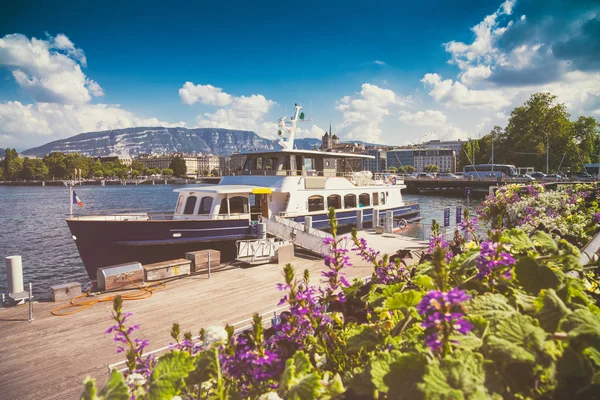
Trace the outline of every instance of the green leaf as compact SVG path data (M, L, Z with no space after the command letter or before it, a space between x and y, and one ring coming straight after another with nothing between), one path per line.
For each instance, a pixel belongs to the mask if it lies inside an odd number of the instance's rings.
M100 397L106 400L129 400L130 397L128 389L122 374L115 369L113 369L106 384L104 386L99 393Z
M535 325L533 318L520 314L516 314L509 319L504 320L498 323L494 329L494 333L496 337L500 338L512 343L540 353L544 351L544 344L547 334L543 329Z
M194 368L194 359L186 352L174 351L160 357L149 379L149 400L169 399L178 394L184 385L184 380Z
M511 245L514 250L518 252L522 252L533 249L534 247L533 243L524 231L514 228L504 232L504 236Z
M450 340L459 344L461 349L473 351L471 350L478 350L483 344L483 340L472 333L470 333L466 335L458 334L450 336Z
M425 290L431 290L435 289L435 283L432 277L431 277L427 275L418 275L413 279L413 283L418 286Z
M97 390L95 384L95 380L89 376L85 378L84 383L84 390L81 396L81 400L96 400L98 399L97 394Z
M560 320L565 316L571 312L566 306L553 289L546 290L542 290L534 302L536 309L535 315L539 321L542 328L543 328L548 332L554 332L557 330Z
M600 350L596 348L592 347L587 347L583 352L597 368L600 368Z
M558 253L558 247L555 241L550 235L545 232L541 231L537 231L533 233L531 238L536 246L537 247L542 249L544 254L554 254Z
M519 282L527 292L537 294L541 290L550 288L555 289L559 286L560 281L556 274L548 267L544 265L539 265L535 259L529 256L525 256L517 261L515 268L516 275Z
M493 335L491 335L486 338L486 346L490 358L501 363L502 364L510 362L517 362L521 363L534 364L536 359L535 355L524 348L507 340L499 338Z
M382 339L374 328L366 325L361 325L354 327L349 331L347 339L347 346L349 350L355 350L355 351L363 349L371 350L375 348L376 346L382 342Z
M423 378L423 382L418 385L420 389L427 399L487 399L490 397L485 386L485 372L483 364L483 356L479 353L467 351L458 351L453 354L445 358L438 364L428 364L426 373Z
M491 323L495 323L509 318L517 312L508 302L507 298L504 295L487 293L486 294L474 297L465 304L469 316L478 317L482 317Z
M408 291L394 294L392 297L387 298L383 307L389 310L402 309L406 309L417 306L422 298L422 294L414 290L410 290Z
M217 377L218 375L217 365L214 352L211 350L201 352L194 358L194 369L190 373L187 379L188 384L194 385L195 384L200 384L209 380Z
M372 383L378 391L388 394L388 398L399 399L419 399L423 397L417 389L417 384L422 378L425 369L426 361L425 357L420 354L403 354L397 351L393 351L390 353L379 353L376 358L371 359L370 367Z
M313 374L304 375L300 380L290 387L288 394L286 398L294 400L317 399L320 393L323 388L316 373L311 373Z
M594 376L594 369L589 359L583 354L578 352L569 346L564 352L557 364L557 378L559 382L559 386L558 393L571 394L571 396L592 383Z
M314 369L307 355L302 351L296 351L293 356L286 361L286 367L280 379L280 386L284 391L288 391L305 375L309 373Z
M592 314L589 310L579 309L567 315L560 324L560 329L568 334L569 339L577 338L588 342L596 347L600 347L600 316L596 314Z

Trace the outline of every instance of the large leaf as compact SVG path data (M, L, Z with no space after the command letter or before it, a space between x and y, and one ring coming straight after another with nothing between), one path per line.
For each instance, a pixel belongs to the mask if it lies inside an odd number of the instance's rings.
M296 400L315 399L319 398L319 394L323 388L316 373L312 373L307 375L304 375L292 385L290 387L288 392L287 399Z
M184 385L184 380L194 368L194 359L186 352L174 351L160 357L149 379L149 400L169 399L178 394Z
M534 302L536 309L535 315L538 319L542 328L543 328L548 332L554 332L557 330L560 320L565 316L571 312L561 299L558 296L552 288L547 290L542 290L539 296Z
M286 361L286 367L280 380L280 386L284 391L288 391L303 378L304 375L309 375L314 369L307 355L302 351L297 351L293 356Z
M457 352L443 359L440 363L429 364L423 378L423 382L418 385L420 390L422 391L427 399L487 399L490 397L485 386L485 371L483 365L483 356L479 353L467 351L457 351Z
M550 235L545 232L541 231L537 231L533 233L531 238L536 246L541 249L543 254L549 254L547 253L556 254L558 251L558 247L555 241Z
M107 400L129 400L130 396L122 374L115 369L113 369L106 384L104 386L99 393L100 398Z
M517 345L525 347L526 349L541 353L544 352L545 346L546 332L540 327L535 325L533 318L520 314L515 314L514 316L508 319L501 321L494 329L495 336Z
M486 347L490 358L502 364L517 362L520 363L534 364L536 359L535 354L534 354L523 347L504 339L499 338L493 335L491 335L486 338Z
M383 393L387 393L388 398L399 399L418 399L423 397L417 389L417 384L422 378L425 369L426 361L425 357L420 354L403 354L397 351L393 351L390 353L379 353L376 358L371 360L370 367L372 382L377 390Z
M486 294L474 297L466 303L467 311L469 316L481 317L492 323L496 323L509 318L517 312L508 302L507 298L499 294L486 293Z
M548 267L544 265L539 265L535 259L529 256L527 256L522 258L516 263L515 268L516 275L519 282L527 292L535 294L539 293L540 290L549 288L556 289L560 283L558 276Z
M517 252L521 252L533 249L534 245L525 232L519 229L514 229L514 228L504 232L504 237L508 239L508 241L512 246L513 250Z
M560 325L560 329L567 333L569 338L572 339L576 338L587 342L597 347L600 347L600 315L594 314L587 310L583 309L579 309L571 313L564 318Z
M97 390L95 384L95 380L92 378L88 376L84 381L84 390L80 397L81 397L82 400L97 400Z
M558 361L557 368L557 376L559 383L558 393L564 395L564 398L569 397L575 397L574 394L592 384L594 376L594 369L588 357L570 347L565 349L562 358Z
M392 297L388 297L385 302L384 307L389 310L402 309L407 309L411 307L418 305L422 298L422 294L414 290L410 290L408 291L394 294Z
M215 354L212 350L200 352L195 358L194 361L194 369L190 373L187 379L188 384L194 385L195 384L200 384L209 380L217 377L218 373L217 369L217 365L215 357Z
M382 339L374 328L366 325L361 325L353 328L348 334L347 345L349 350L359 350L364 349L371 350L375 348L376 346L382 342Z

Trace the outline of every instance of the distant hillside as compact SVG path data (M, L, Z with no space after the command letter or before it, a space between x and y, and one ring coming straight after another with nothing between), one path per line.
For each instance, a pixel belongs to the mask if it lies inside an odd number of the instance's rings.
M54 141L41 146L23 151L22 154L41 157L54 151L73 152L88 156L135 156L146 153L153 154L161 154L177 152L192 153L210 153L221 156L226 156L236 152L243 152L253 150L273 150L282 148L277 142L260 137L256 133L249 131L209 128L189 129L183 128L143 127L84 133L65 139Z
M295 138L294 143L296 148L302 150L313 150L315 145L316 145L318 149L321 145L321 141L320 139L312 138Z

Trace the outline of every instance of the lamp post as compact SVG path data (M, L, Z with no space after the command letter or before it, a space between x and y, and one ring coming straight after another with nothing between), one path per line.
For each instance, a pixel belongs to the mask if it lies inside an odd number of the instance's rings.
M545 131L541 131L546 135L547 140L546 145L546 173L548 176L549 172L549 136Z

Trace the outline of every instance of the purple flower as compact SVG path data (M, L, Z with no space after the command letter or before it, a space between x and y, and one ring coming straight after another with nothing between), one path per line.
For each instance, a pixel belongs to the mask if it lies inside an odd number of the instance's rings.
M472 329L471 323L464 318L465 315L462 303L471 298L464 290L454 288L447 293L435 290L428 292L423 298L416 308L419 314L423 317L423 321L421 325L425 330L425 343L432 351L437 352L442 350L450 344L449 338L453 333L468 334Z
M600 213L596 213L594 216L594 219L596 223L600 224Z
M450 249L450 245L445 239L440 236L435 235L430 237L429 242L428 253L433 255L434 250L439 247L445 250L445 258L448 263L452 259L454 255Z
M515 258L505 250L505 245L488 240L481 243L481 248L479 256L476 259L476 263L478 271L477 278L481 280L488 279L491 285L495 284L498 278L508 279L512 279L512 267L516 262Z

